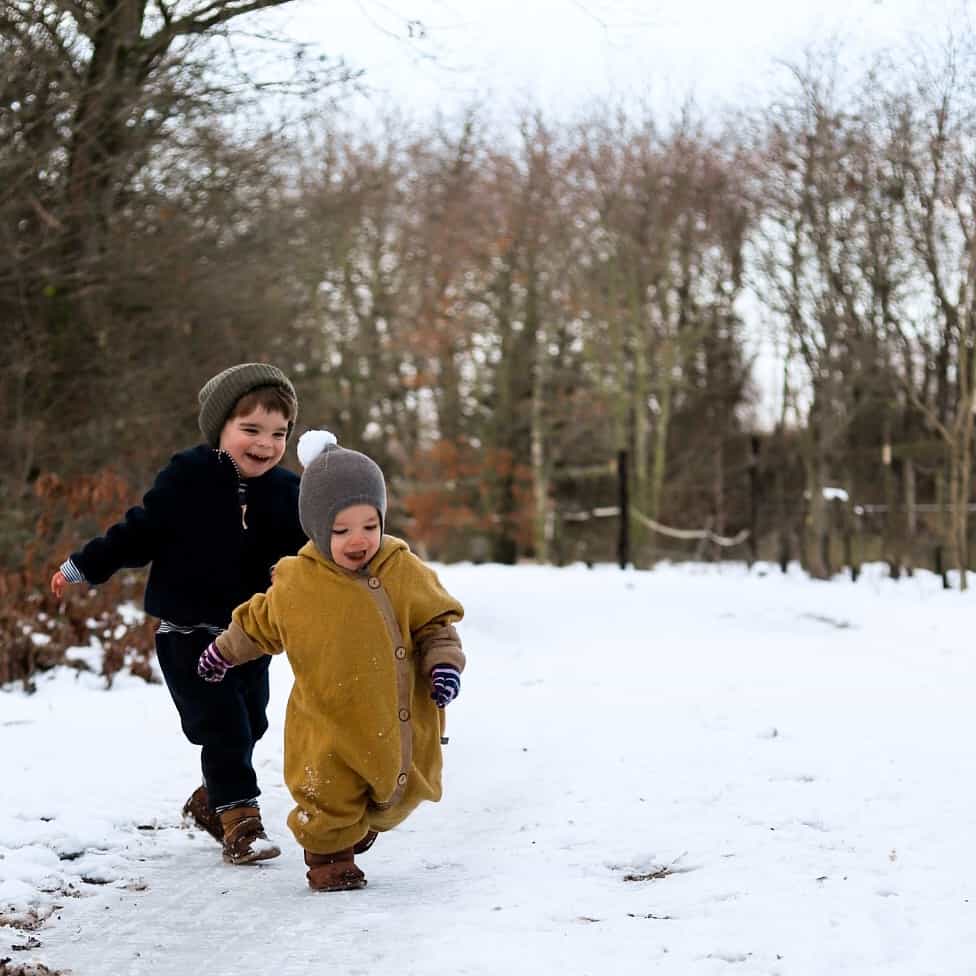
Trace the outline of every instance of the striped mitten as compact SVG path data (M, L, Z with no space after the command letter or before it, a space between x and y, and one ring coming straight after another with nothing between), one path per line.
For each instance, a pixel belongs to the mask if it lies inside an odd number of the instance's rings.
M222 681L226 673L233 665L222 656L215 642L211 642L201 654L196 667L198 676L208 682L215 683Z
M431 674L432 689L431 696L439 708L443 708L452 702L458 695L460 686L460 673L455 667L445 664L434 665Z

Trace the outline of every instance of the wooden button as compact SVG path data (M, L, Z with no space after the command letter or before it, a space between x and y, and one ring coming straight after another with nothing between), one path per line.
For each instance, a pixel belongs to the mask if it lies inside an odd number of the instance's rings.
M400 786L404 785L407 781L407 775L404 773L400 773L397 778L397 782Z
M395 657L399 660L405 659L407 653L405 647L400 646L395 649Z
M378 589L381 585L380 581L376 576L372 576L368 578L368 586L373 589Z
M404 722L410 719L410 715L409 710L405 708L401 708L399 711L399 719Z

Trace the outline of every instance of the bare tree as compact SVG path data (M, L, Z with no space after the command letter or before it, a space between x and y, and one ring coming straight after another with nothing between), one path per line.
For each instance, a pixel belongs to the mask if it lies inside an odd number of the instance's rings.
M73 3L8 0L0 9L0 303L4 345L18 354L0 367L1 410L14 435L21 464L0 475L5 523L20 511L25 520L18 533L29 527L31 509L25 500L39 470L90 471L112 459L126 464L138 429L143 465L148 443L142 417L165 417L169 390L185 403L191 381L182 367L191 348L204 349L209 324L217 347L222 317L253 288L233 289L234 259L281 225L274 217L258 228L252 214L262 195L272 193L273 140L262 139L241 150L222 123L238 92L207 48L237 18L277 4L268 0L158 3L145 0L77 0ZM312 85L337 77L329 63L299 76ZM260 302L244 306L243 321L257 314ZM219 265L224 276L218 293L212 277ZM175 419L191 429L190 409ZM191 266L189 257L199 243L200 262Z
M942 63L933 71L922 66L917 73L914 93L896 92L889 102L892 138L890 149L901 213L917 264L918 280L924 283L924 300L917 314L903 324L901 335L909 351L905 383L911 399L945 446L948 471L948 536L952 563L959 569L961 589L967 589L968 545L968 512L971 490L972 445L976 388L976 218L972 203L976 190L976 160L970 135L976 116L976 87L973 83L973 52L960 45L949 45ZM933 373L934 399L924 399L913 379L920 371Z
M849 182L851 133L857 122L837 108L834 83L826 65L816 63L808 70L794 69L795 92L777 102L768 113L768 149L761 159L761 192L765 199L761 236L757 237L759 265L765 284L764 295L785 322L809 378L810 388L803 444L806 475L805 564L812 574L825 579L830 573L828 510L824 491L835 479L838 454L844 444L853 412L850 351L853 337L862 327L863 296L857 267L858 233Z

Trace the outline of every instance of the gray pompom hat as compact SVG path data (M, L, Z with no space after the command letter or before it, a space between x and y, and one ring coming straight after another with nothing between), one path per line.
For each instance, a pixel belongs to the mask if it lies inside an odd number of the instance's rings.
M273 365L261 363L246 363L229 367L208 380L199 392L198 399L200 404L199 427L208 444L218 448L223 426L239 399L259 387L270 386L279 388L294 401L295 407L288 424L288 435L292 430L297 419L298 399L292 383L282 371Z
M309 430L299 439L298 450L299 458L304 467L299 489L299 516L301 525L306 534L326 558L331 559L331 533L336 514L351 505L366 504L375 507L379 513L381 533L385 522L387 502L386 484L382 471L372 459L360 452L340 447L331 432L320 430Z

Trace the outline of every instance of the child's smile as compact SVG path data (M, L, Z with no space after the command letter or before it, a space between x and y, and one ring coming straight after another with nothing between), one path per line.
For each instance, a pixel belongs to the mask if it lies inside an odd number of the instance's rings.
M337 514L333 524L331 536L331 555L335 563L346 570L357 571L369 562L379 549L382 536L378 512L373 506L366 504L358 504L344 509Z
M270 412L259 406L246 415L229 418L221 432L220 448L233 458L242 476L252 478L266 473L280 461L285 451L288 428L287 419L278 411Z

